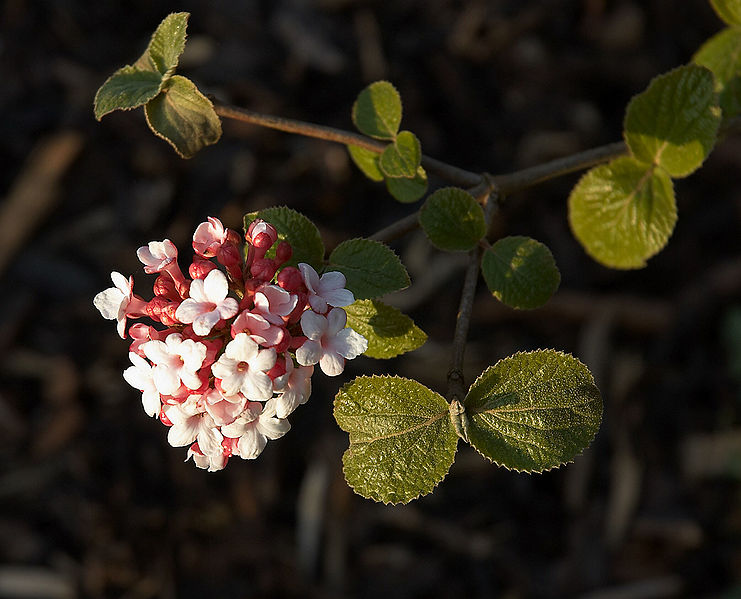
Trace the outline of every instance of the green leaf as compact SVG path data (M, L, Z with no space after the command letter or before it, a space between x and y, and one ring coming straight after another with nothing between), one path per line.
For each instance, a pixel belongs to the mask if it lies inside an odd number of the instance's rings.
M379 154L375 152L356 146L349 145L347 147L350 155L353 161L360 170L371 180L377 182L383 181L384 177L378 166Z
M419 212L419 220L420 224L431 243L440 249L448 251L468 251L476 247L479 242L486 234L486 224L484 214L481 207L472 195L460 188L449 187L436 190L426 201Z
M569 195L569 221L574 234L590 256L606 266L623 269L641 268L646 265L646 260L660 251L666 244L673 230L677 217L676 206L672 182L667 173L629 157L620 157L608 164L593 168L582 177Z
M663 167L673 178L686 177L700 166L714 146L721 117L712 73L705 68L695 65L686 65L654 79L646 91L634 97L628 105L624 125L624 137L631 152L638 160Z
M413 178L386 178L386 187L390 194L398 201L402 203L411 203L420 199L425 193L427 189L427 176L425 171L421 165L417 169L417 175Z
M345 241L339 244L331 253L326 271L333 270L342 272L347 280L347 288L352 291L356 299L373 299L385 294L400 290L410 285L410 280L406 270L396 254L387 246L379 242L367 239L358 238Z
M368 340L368 348L364 354L369 357L377 359L387 359L416 349L425 343L427 336L421 329L414 324L413 320L395 308L384 304L377 300L357 300L351 305L345 308L347 315L347 325Z
M722 20L729 25L741 26L741 0L710 0L711 5Z
M352 120L359 131L366 135L380 139L394 139L401 123L402 109L401 99L397 91L392 84L386 81L379 81L368 85L358 96L352 108Z
M116 110L129 110L145 104L159 93L162 85L162 77L157 73L145 70L141 70L133 66L125 66L111 75L97 91L94 102L94 111L96 119L100 120L104 115Z
M482 261L482 274L492 294L505 304L513 308L522 309L533 309L544 305L557 289L560 283L560 274L552 254L547 246L531 238L518 236L511 236L499 240L485 252Z
M193 82L183 76L175 75L165 81L161 93L145 105L145 114L147 123L155 134L170 143L179 155L184 158L190 158L202 148L217 142L221 135L221 123L213 108L211 101L201 94Z
M268 208L255 212L249 213L244 216L244 229L246 233L251 222L259 218L275 226L278 233L278 237L280 241L284 240L291 244L293 251L291 259L286 265L296 266L300 262L307 263L318 270L323 260L325 249L319 231L312 221L300 213L285 206ZM275 257L275 246L265 255L271 258Z
M358 378L344 386L337 395L334 404L334 416L341 429L349 433L350 446L343 456L344 472L349 485L359 494L367 498L386 503L405 503L430 492L446 475L454 460L458 439L449 416L448 405L443 397L415 381L403 378L374 376Z
M402 131L398 135L395 141L387 146L381 155L378 163L381 170L386 177L397 178L414 178L421 161L421 146L417 137L412 133L408 131Z
M180 56L184 50L186 39L186 32L189 13L184 12L170 14L159 24L152 37L146 50L135 64L138 68L157 71L161 75L166 78L174 72Z
M727 28L708 40L693 57L693 62L711 70L715 76L715 89L719 94L719 104L723 112L724 120L741 113L741 29L735 28Z
M600 425L602 410L602 399L589 370L577 358L552 350L538 350L514 355L488 368L472 385L464 401L465 430L472 446L488 459L501 466L522 472L539 472L553 468L570 461L592 441Z

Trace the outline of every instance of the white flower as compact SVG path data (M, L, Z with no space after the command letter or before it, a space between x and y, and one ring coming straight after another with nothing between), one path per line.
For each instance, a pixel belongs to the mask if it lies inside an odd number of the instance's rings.
M242 332L248 333L253 340L257 343L264 346L273 346L279 344L283 339L285 335L285 329L281 326L274 325L269 322L262 316L244 309L232 323L231 329L231 333L233 337Z
M191 395L184 403L170 406L165 410L165 414L172 424L168 432L168 443L174 447L185 446L197 441L201 452L207 456L222 454L221 444L223 436L209 414L203 412L199 402L201 395Z
M233 298L227 297L228 289L228 283L224 274L219 270L214 269L203 279L196 279L192 281L190 288L190 298L186 299L178 306L175 315L178 320L186 324L192 323L194 332L200 336L207 336L213 327L222 319L228 319L236 315L238 308L238 302Z
M153 378L153 368L147 361L136 353L130 352L129 356L133 366L126 369L123 373L124 379L133 387L142 392L142 403L145 411L150 417L158 417L161 409L161 399Z
M208 349L205 344L189 339L184 340L179 333L171 333L164 342L155 340L141 344L140 349L155 366L152 372L153 381L161 395L172 395L176 393L182 384L189 389L194 390L199 388L203 384L197 372L202 366Z
M314 370L314 366L303 366L298 368L294 368L293 361L287 354L285 358L286 368L286 373L275 379L275 389L281 393L274 399L277 418L285 418L293 412L297 406L306 402L311 394L311 377Z
M215 377L221 380L221 388L226 395L235 395L241 391L249 400L266 400L271 398L273 393L273 382L266 373L276 364L276 353L273 348L260 350L256 342L246 333L239 333L226 347L224 352L216 363L212 364L212 372Z
M137 256L144 265L144 269L147 274L152 274L160 272L177 259L178 252L176 247L168 238L160 242L153 241L148 243L148 245L140 247L137 251Z
M249 402L247 407L240 417L232 424L222 427L221 431L224 436L230 438L238 438L237 453L242 459L253 459L258 457L266 445L268 439L274 440L283 436L290 428L290 424L287 420L276 417L274 400L270 400L263 405L256 402Z
M207 469L210 473L224 469L228 461L227 457L222 450L221 453L213 455L204 455L200 450L198 444L193 444L188 450L185 462L192 457L195 464L198 468Z
M368 343L364 337L350 328L345 328L347 317L345 311L340 308L334 308L325 316L308 310L303 313L300 321L302 329L308 340L296 350L296 358L299 364L306 366L319 363L321 369L327 376L335 376L341 374L344 369L345 359L352 359L366 351Z
M117 330L121 338L125 338L125 331L127 312L131 303L136 300L133 295L133 277L126 278L121 274L115 271L111 273L111 278L115 286L107 289L99 293L95 296L93 301L94 305L100 312L103 317L110 320L117 320Z
M346 279L342 273L334 271L324 273L320 278L318 274L313 267L305 263L299 263L298 266L309 294L309 303L313 311L323 314L327 312L328 306L339 307L348 306L354 302L354 297L351 291L345 289Z

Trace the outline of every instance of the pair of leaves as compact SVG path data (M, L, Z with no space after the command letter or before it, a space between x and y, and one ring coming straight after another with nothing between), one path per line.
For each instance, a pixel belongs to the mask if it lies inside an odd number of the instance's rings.
M474 382L462 404L456 401L449 405L443 397L415 381L398 377L359 377L342 388L335 399L334 414L339 426L349 434L350 445L343 457L345 477L352 488L362 496L386 503L405 503L430 492L446 475L454 460L459 436L468 442L485 457L498 465L521 472L542 472L570 461L588 445L594 437L601 421L602 401L591 374L583 364L571 356L551 350L540 350L510 356L489 368Z
M557 289L560 283L560 274L550 250L542 243L527 237L513 236L499 240L484 253L481 264L483 277L493 295L508 306L519 309L534 309L544 304ZM450 187L437 190L428 197L419 213L420 225L433 245L445 251L469 251L475 248L484 237L487 229L483 209L471 194L461 189Z
M631 154L590 170L578 182L569 197L569 222L576 237L595 260L613 268L640 268L666 245L676 223L676 207L672 179L685 177L699 168L714 146L721 118L713 74L706 68L696 65L686 65L654 79L646 91L633 98L627 107L624 125L624 137Z
M182 158L190 158L204 146L216 143L221 135L221 124L211 102L199 92L194 83L185 77L173 74L185 46L188 12L169 14L160 24L154 33L146 50L134 64L122 67L107 79L96 94L94 105L95 116L99 120L107 114L116 110L129 110L143 105L147 123L152 131L171 145Z
M378 182L385 181L388 190L399 202L408 203L416 201L423 196L427 188L427 175L421 164L422 155L420 141L411 131L399 131L402 115L402 102L397 90L388 81L378 81L365 88L359 95L353 106L352 117L354 123L360 132L373 138L390 142L380 154L368 149L355 146L348 146L350 156L363 173L372 180Z
M339 244L330 254L325 270L343 272L347 281L347 288L352 291L357 301L345 308L348 318L348 325L366 338L369 344L365 355L374 358L391 358L418 348L426 341L426 335L411 319L395 308L384 304L375 298L407 287L410 281L406 270L394 252L382 243L366 239L352 239ZM318 229L308 218L296 211L286 207L273 207L244 215L244 231L257 217L275 225L279 239L291 244L294 253L287 265L295 266L301 262L307 263L322 271L325 249ZM266 256L275 257L275 250L271 248Z

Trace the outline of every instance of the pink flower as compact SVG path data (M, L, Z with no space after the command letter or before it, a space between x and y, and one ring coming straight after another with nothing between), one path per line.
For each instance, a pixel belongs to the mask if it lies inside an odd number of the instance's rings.
M123 372L123 376L127 383L142 392L142 402L145 412L151 417L159 417L161 406L160 394L153 379L153 368L145 359L135 353L130 352L129 356L133 366L129 367Z
M273 383L267 373L274 365L276 361L276 353L274 349L260 349L247 333L239 333L226 347L224 352L216 363L211 366L213 375L221 381L220 386L225 395L235 395L241 391L249 400L269 400L273 394Z
M187 294L189 283L185 278L177 262L178 250L170 240L166 239L160 242L152 241L146 246L140 247L137 251L137 256L144 265L144 269L147 274L151 274L163 272L168 274L172 279L176 287L178 293L183 297Z
M290 428L290 424L287 420L276 417L274 400L270 400L263 405L256 402L250 402L240 417L236 419L234 423L222 427L221 432L225 437L238 439L237 448L237 454L243 459L256 459L266 446L268 439L272 440L282 437Z
M142 299L133 294L133 277L127 278L115 271L110 274L115 287L109 288L97 294L93 301L94 305L100 312L103 317L110 320L117 320L117 331L121 338L125 338L126 317L138 317L144 315L147 303Z
M335 376L341 374L344 369L345 359L353 359L367 350L367 340L361 335L349 328L345 328L347 317L345 311L340 308L334 308L325 316L308 310L304 312L301 318L301 328L308 339L296 351L296 358L299 364L306 366L319 363L321 369L327 376Z
M197 279L192 282L190 288L190 297L182 302L178 307L175 314L176 318L184 323L192 323L194 332L200 336L206 336L219 321L233 317L238 312L238 302L233 298L227 297L228 285L225 275L219 270L213 270L203 280Z
M285 328L270 324L263 316L244 309L233 322L231 328L231 333L233 337L242 332L248 333L253 340L257 343L264 346L274 346L280 343L283 339L285 335Z
M209 389L202 397L206 411L213 419L216 425L221 426L232 423L243 411L247 403L247 399L241 394L226 396L216 389Z
M152 373L153 379L159 393L163 395L173 395L181 388L181 383L191 390L199 389L203 383L197 372L202 367L207 351L206 345L189 339L183 340L182 334L174 333L169 335L164 342L155 340L142 344L140 349L155 366Z
M285 359L286 369L286 374L276 378L274 382L275 390L280 392L278 396L274 399L276 415L279 418L285 418L289 415L300 405L307 401L311 393L311 377L314 370L314 366L303 366L296 369L290 356L286 355Z
M215 257L218 254L221 247L227 240L228 231L224 227L219 219L212 217L208 217L208 221L202 223L196 228L193 238L193 249L199 255L205 258Z
M298 266L309 294L309 303L313 311L323 314L327 312L328 306L339 307L348 306L354 302L354 297L351 291L345 289L346 277L340 272L326 272L320 277L313 267L305 263L299 263Z
M261 315L270 322L277 325L283 325L284 321L282 317L286 317L293 311L296 306L298 299L296 295L290 293L276 285L267 284L260 287L255 294L254 301L254 312Z

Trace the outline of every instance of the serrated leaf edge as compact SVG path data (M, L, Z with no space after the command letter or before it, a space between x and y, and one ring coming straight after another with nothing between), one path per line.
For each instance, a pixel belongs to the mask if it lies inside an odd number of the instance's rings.
M96 113L100 94L104 87L117 75L125 69L132 68L139 68L134 65L125 65L114 72L103 82L96 92L93 103L94 116L99 123L103 117L118 110L127 111L138 108L146 104L157 96L162 90L165 80L161 79L157 92L147 100L136 105L125 107L119 107L113 108L101 114Z
M397 95L400 105L400 111L403 118L403 103L401 95L396 87L388 80L384 79L372 82L362 89L358 94L358 95L375 84L380 83L387 83L393 88ZM351 119L356 128L362 133L367 136L358 126L356 120L357 95L356 98L351 109ZM398 130L393 136L389 137L385 136L383 137L368 135L368 137L385 141L392 141L396 139L396 135L398 135Z
M342 458L343 464L343 474L346 482L356 494L367 499L386 505L404 505L412 502L422 496L431 494L434 490L448 475L452 466L455 461L458 449L458 440L460 437L456 436L456 444L451 461L446 471L434 485L426 492L420 491L417 495L406 500L394 501L389 501L361 493L348 479L346 470L345 457L349 450L351 445L348 440L348 447L343 454ZM436 392L415 380L395 375L365 375L356 378L344 384L336 394L333 404L333 415L336 408L338 397L345 389L359 379L391 379L414 382L421 385L434 393ZM449 414L447 408L443 415ZM350 433L339 427L346 433Z
M584 454L594 441L602 423L603 413L604 409L600 414L599 420L594 434L585 446L569 460L555 465L548 468L538 469L524 469L508 466L493 459L487 456L469 441L469 443L473 449L488 461L509 471L528 474L540 474L552 471L574 462L576 458ZM548 348L528 351L520 351L506 357L500 359L495 364L488 367L483 371L479 375L469 388L466 397L475 384L490 370L494 368L504 361L521 356L544 352L562 357L571 358L575 360L585 368L589 376L590 382L596 387L593 375L587 366L577 358L570 353ZM469 413L466 411L463 415L467 418Z
M376 240L362 237L357 237L345 240L336 246L330 253L328 258L322 269L322 273L328 272L333 265L332 260L332 256L337 249L344 244L359 240L360 241L368 242L379 245L393 253L404 271L406 280L405 285L397 290L398 291L405 289L411 285L411 280L408 271L398 255L391 247L384 243ZM363 298L371 300L376 298ZM414 379L406 379L410 381Z

